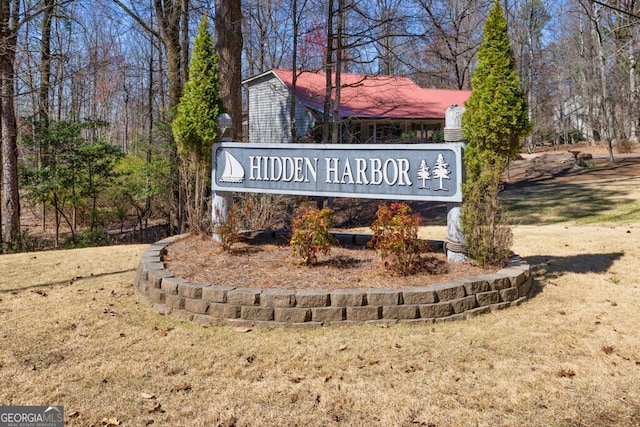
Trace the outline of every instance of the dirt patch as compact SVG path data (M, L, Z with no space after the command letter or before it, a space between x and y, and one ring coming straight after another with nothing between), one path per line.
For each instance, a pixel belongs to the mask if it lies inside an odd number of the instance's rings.
M451 281L456 279L488 273L493 271L469 264L447 263L445 254L432 252L424 254L425 271L409 276L395 276L388 273L381 264L374 250L368 249L341 247L333 247L329 255L320 255L316 266L304 266L297 264L291 256L291 249L287 246L272 244L253 245L245 243L236 244L231 252L223 252L218 244L211 240L196 236L189 236L167 246L168 254L164 257L167 268L176 276L195 282L238 287L249 287L267 289L277 288L294 290L310 289L399 288L403 287L424 286Z

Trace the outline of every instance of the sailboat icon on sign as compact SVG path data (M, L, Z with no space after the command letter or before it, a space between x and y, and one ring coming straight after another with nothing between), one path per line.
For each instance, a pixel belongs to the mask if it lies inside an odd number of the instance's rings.
M223 182L236 183L240 183L244 181L245 172L244 169L238 160L228 152L225 152L225 167L221 176L220 181Z

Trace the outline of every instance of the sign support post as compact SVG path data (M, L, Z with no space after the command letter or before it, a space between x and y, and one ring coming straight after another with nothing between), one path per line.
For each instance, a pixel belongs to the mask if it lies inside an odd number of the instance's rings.
M462 210L461 203L447 203L447 241L444 243L448 261L463 262L469 261L466 254L467 250L465 244L461 221ZM445 142L463 142L464 139L461 127L462 115L465 109L456 105L451 105L445 112L445 121L444 136Z

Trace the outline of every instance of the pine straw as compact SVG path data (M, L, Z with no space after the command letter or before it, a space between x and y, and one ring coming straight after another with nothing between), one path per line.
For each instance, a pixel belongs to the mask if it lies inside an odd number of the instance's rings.
M517 227L514 250L533 263L540 293L521 306L460 322L414 325L328 327L317 329L236 329L232 327L208 327L157 314L135 296L131 283L144 245L0 256L0 405L64 404L68 426L100 426L116 420L122 425L211 426L223 425L252 426L304 425L395 426L425 425L444 426L637 426L640 422L640 330L637 326L640 302L639 223L604 226L577 226L569 224Z
M317 265L301 266L297 258L291 256L291 248L285 245L236 243L230 252L223 252L221 246L208 237L196 236L189 236L167 246L168 253L164 258L166 267L176 276L200 283L241 287L290 289L294 290L303 289L390 288L399 288L407 286L423 286L450 281L463 277L474 276L494 271L469 264L448 263L443 253L430 252L422 255L423 270L419 273L407 276L393 275L386 270L374 250L362 248L332 247L328 255L319 254Z

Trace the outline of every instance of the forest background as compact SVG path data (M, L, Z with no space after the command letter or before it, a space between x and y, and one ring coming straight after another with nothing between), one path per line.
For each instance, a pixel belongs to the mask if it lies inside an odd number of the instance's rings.
M55 229L52 245L94 243L106 240L105 225L132 220L140 234L154 217L168 220L174 233L185 229L178 161L170 125L189 73L189 61L199 21L208 14L218 53L222 100L233 119L233 139L242 140L243 96L240 81L273 68L328 71L337 82L342 72L409 76L423 87L469 89L485 19L495 0L140 0L4 0L0 7L0 106L1 156L0 251L23 250L39 245L20 222L26 209L41 220L42 229ZM638 146L638 123L637 55L640 50L640 1L630 0L500 0L508 21L508 28L524 92L527 96L534 132L523 144L531 150L540 145L557 145L584 141L604 144L612 161L616 152L626 152ZM329 113L339 102L339 88L328 83L323 128L327 141L331 128L337 129ZM70 233L61 239L60 230Z

